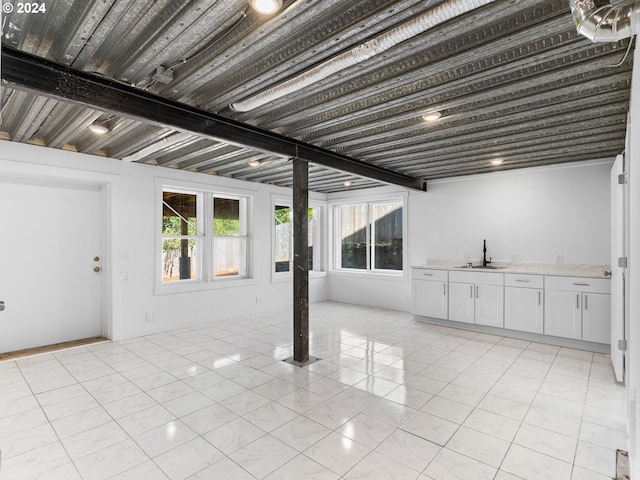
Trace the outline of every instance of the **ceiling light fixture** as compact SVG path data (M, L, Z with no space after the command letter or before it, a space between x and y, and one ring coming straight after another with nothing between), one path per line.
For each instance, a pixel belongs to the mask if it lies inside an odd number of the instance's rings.
M104 123L96 121L89 126L89 128L93 133L101 135L105 134L110 131L109 130L109 129Z
M343 184L345 187L349 187L352 186L352 181L344 181Z
M491 3L496 0L450 0L432 8L410 20L379 35L353 48L315 66L282 83L262 91L250 97L230 105L230 109L237 112L246 112L318 82L326 78L334 76L338 72L355 65L387 50L434 27L463 14ZM261 0L249 0L252 6Z
M441 112L437 111L432 111L434 112L429 112L422 115L423 120L427 121L428 122L434 122L440 119L442 115Z
M257 167L261 165L261 164L260 160L250 160L248 163L249 166L253 167Z
M249 3L252 8L257 12L261 14L272 14L276 12L282 8L282 0L250 0Z
M492 159L490 162L492 165L497 166L503 164L504 160L501 158L494 158L496 159Z

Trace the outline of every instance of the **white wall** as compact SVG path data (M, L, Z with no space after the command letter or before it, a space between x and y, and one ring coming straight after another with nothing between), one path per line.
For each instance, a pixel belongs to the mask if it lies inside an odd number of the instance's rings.
M107 220L110 225L110 237L107 241L103 267L109 290L109 314L113 319L113 339L119 339L187 326L292 304L292 281L271 282L272 241L271 228L272 223L271 200L272 194L286 197L291 195L291 190L260 184L126 162L117 160L3 141L0 145L0 174L20 177L65 178L106 184L110 193ZM174 181L191 182L220 190L253 196L253 215L254 281L240 286L227 281L228 288L209 289L195 292L160 295L155 295L156 255L156 181L158 177ZM310 280L310 302L327 300L327 276ZM146 312L156 312L156 321L152 323L145 322ZM129 272L130 283L120 282L120 272ZM260 304L256 304L256 298L262 299ZM34 292L25 291L30 297ZM121 258L124 251L127 259Z
M610 171L613 159L594 162L576 163L501 172L429 182L427 192L410 191L408 199L408 265L424 264L428 258L457 259L464 261L466 253L472 261L482 257L482 240L487 239L487 255L497 261L555 262L557 256L561 255L564 263L610 264ZM331 300L409 311L411 307L411 290L409 275L394 279L382 276L363 277L330 271L329 296ZM360 198L365 194L361 192L329 194L329 203ZM369 199L378 195L389 195L400 190L388 187L366 191Z
M613 159L607 161L533 168L429 182L427 193L412 192L410 196L411 242L409 246L412 263L423 263L428 258L464 259L466 253L472 261L482 258L483 239L487 239L487 256L500 261L555 262L557 256L561 255L564 263L608 264L610 257L610 171Z

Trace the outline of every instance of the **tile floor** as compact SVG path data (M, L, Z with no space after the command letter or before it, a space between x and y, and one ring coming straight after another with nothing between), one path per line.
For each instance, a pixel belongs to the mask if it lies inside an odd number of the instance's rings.
M312 354L323 360L302 369L280 361L291 355L291 315L288 310L224 321L113 343L103 343L0 363L0 439L2 480L214 480L305 480L448 480L453 479L606 480L615 475L615 449L626 449L624 389L615 383L607 355L417 323L410 314L328 302L311 306Z

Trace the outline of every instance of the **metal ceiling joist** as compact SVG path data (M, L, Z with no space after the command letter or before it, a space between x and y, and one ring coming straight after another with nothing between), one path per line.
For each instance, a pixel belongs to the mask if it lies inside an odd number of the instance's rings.
M119 114L164 127L168 126L215 140L291 158L296 158L353 174L416 190L426 190L426 183L422 180L376 166L303 142L287 137L151 94L147 92L88 73L72 69L63 65L14 49L2 47L2 77L12 88L30 91L43 95Z

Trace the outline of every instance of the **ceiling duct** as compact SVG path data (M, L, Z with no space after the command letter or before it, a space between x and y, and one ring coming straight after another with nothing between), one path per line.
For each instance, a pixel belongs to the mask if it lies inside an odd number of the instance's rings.
M608 1L598 0L569 0L572 13L578 32L593 42L616 42L634 35L638 32L637 19L640 9L640 0L635 0L616 6L611 5Z
M291 79L239 102L230 105L231 109L238 112L250 111L271 101L301 89L374 56L453 18L490 3L496 0L451 0L433 8L402 24L319 65Z

